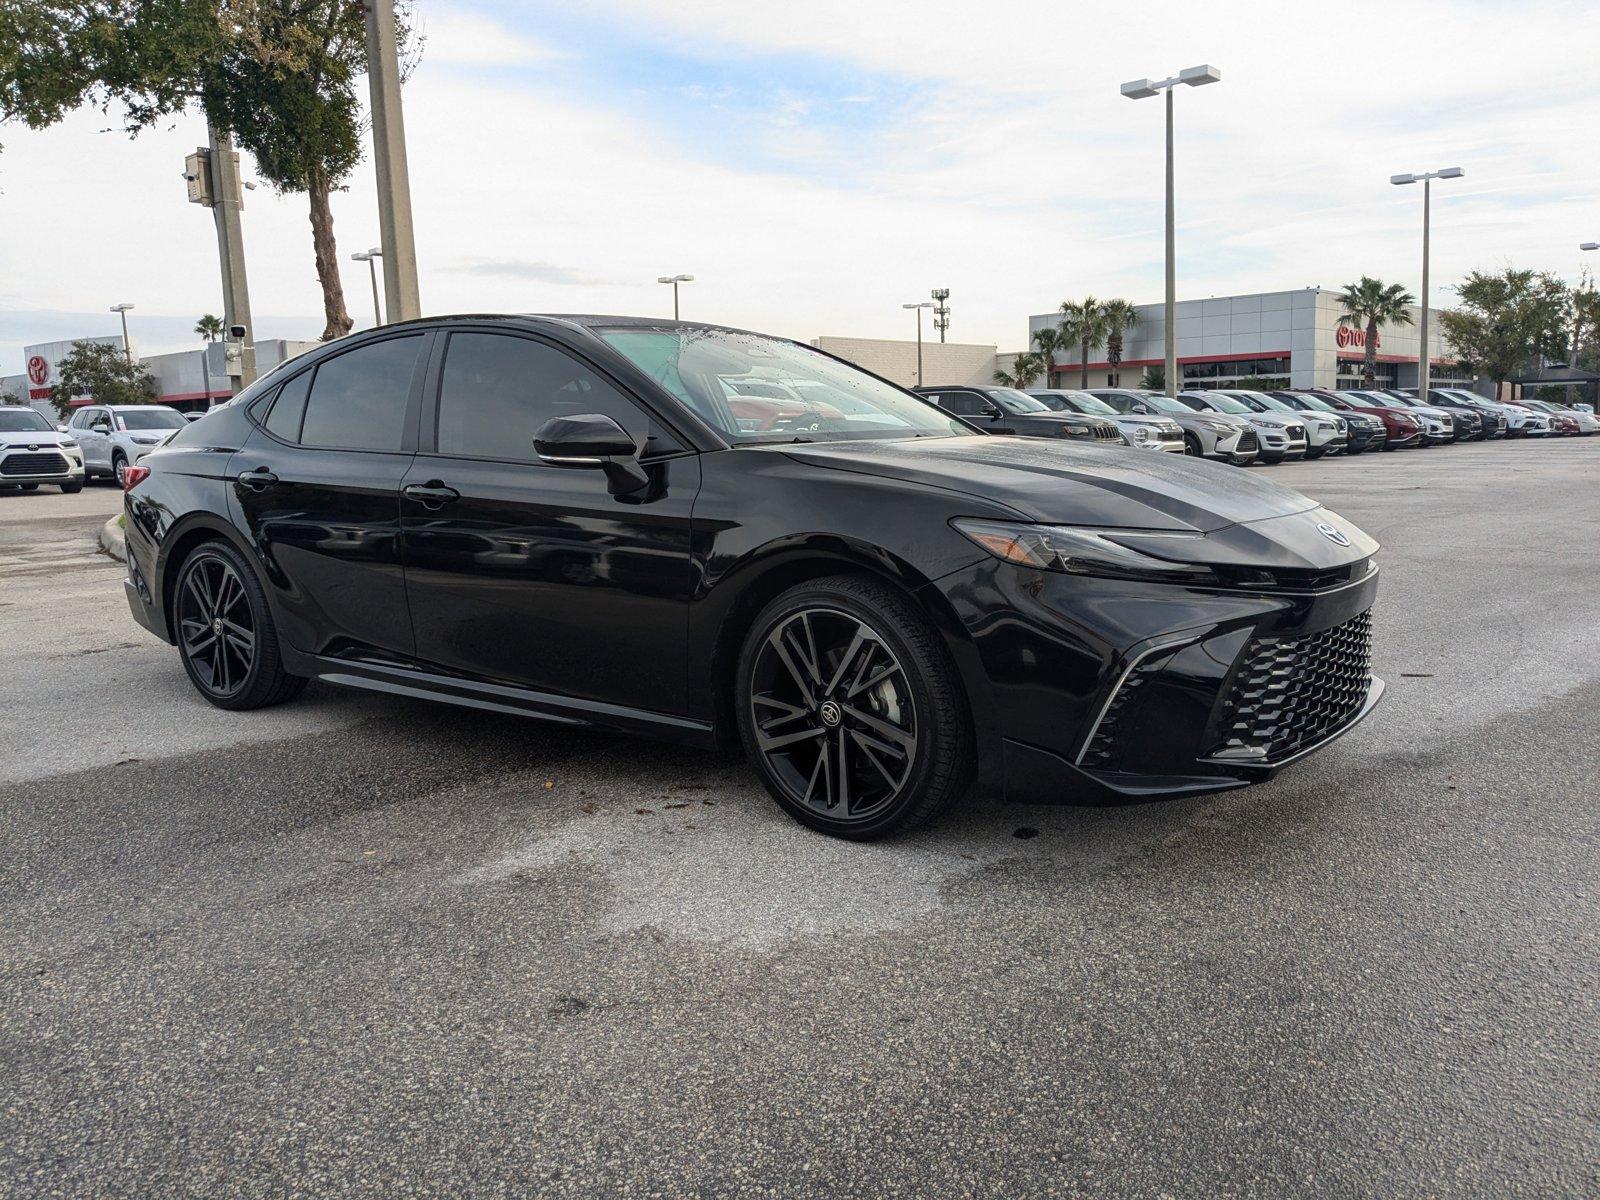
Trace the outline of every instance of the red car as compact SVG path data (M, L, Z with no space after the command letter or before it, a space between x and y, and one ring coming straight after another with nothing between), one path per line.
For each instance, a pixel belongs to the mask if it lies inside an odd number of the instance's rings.
M1544 413L1550 417L1551 425L1551 434L1555 436L1579 436L1582 432L1582 426L1576 418L1547 402L1536 401L1513 401L1517 406Z
M1423 424L1418 418L1400 409L1364 403L1348 394L1329 390L1313 389L1313 393L1334 407L1342 411L1363 413L1377 418L1383 422L1385 430L1385 441L1382 448L1391 450L1420 445L1423 440Z

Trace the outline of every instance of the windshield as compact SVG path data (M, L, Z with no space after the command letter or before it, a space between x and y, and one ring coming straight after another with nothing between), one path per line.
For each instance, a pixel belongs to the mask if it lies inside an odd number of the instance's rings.
M1191 415L1193 410L1189 405L1160 393L1143 393L1138 396L1137 400L1153 410L1164 413L1183 415Z
M1211 391L1202 397L1198 396L1185 398L1192 407L1199 411L1211 410L1238 415L1253 411L1251 407L1232 397Z
M1258 411L1271 411L1287 413L1292 413L1296 411L1292 406L1278 398L1262 392L1250 391L1236 394L1248 402L1252 402L1259 406Z
M729 330L676 327L659 328L617 327L595 330L603 340L734 444L829 439L969 435L975 432L927 403L857 369L810 348L785 340ZM728 400L755 395L754 387L796 397L809 406L805 422L791 422L789 428L751 428L762 423L738 419Z
M10 433L17 432L35 432L40 431L55 432L55 427L45 420L43 416L31 408L14 406L0 407L0 432Z
M1047 412L1051 410L1037 398L1016 389L1002 387L984 388L985 394L996 402L1009 413L1018 414L1034 414Z
M1080 413L1111 417L1119 415L1118 411L1101 399L1088 393L1079 391L1057 392L1039 398L1054 408L1060 403L1059 411L1075 411Z
M187 422L181 414L174 410L156 406L145 409L120 411L116 414L120 427L124 430L162 430L183 428Z
M1319 397L1306 394L1297 394L1293 399L1292 403L1296 406L1302 406L1307 410L1313 410L1329 412L1339 411Z

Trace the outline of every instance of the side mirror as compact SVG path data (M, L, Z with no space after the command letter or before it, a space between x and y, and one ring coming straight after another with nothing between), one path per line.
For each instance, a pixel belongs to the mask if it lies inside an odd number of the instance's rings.
M1002 409L992 404L986 404L982 410L982 414L992 420L999 420L1003 415Z
M534 447L539 459L547 465L574 468L599 468L606 473L611 495L622 496L642 491L650 485L651 476L639 462L640 446L613 418L602 414L579 414L574 416L552 418L535 433Z
M1131 406L1131 411L1136 414L1143 415L1151 415L1151 410L1144 404L1137 403Z
M89 427L92 432L101 433L111 433L111 426L108 421L101 420L95 422Z

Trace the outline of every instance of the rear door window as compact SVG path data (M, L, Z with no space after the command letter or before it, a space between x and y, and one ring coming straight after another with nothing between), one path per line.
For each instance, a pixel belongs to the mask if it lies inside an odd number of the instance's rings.
M274 400L264 423L266 430L283 441L296 442L300 441L301 429L312 375L312 371L306 371L285 383Z
M322 362L316 367L298 440L305 446L395 452L402 450L412 381L419 354L425 339L419 334L370 343Z

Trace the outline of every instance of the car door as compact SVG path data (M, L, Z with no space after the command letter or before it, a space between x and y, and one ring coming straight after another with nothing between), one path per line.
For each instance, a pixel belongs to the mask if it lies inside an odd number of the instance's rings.
M403 555L418 659L441 670L571 698L670 714L686 712L686 631L692 571L689 521L699 485L699 461L662 421L593 364L542 336L465 328L444 335L427 390L419 451L401 490ZM602 471L546 464L534 453L534 434L554 416L609 415L646 447L643 460L657 479L642 497L615 498Z
M106 408L90 407L78 411L69 425L84 451L86 469L97 472L109 469L109 435L93 427L98 423L105 423L109 430L110 415Z
M413 642L399 553L399 487L414 452L417 414L431 333L413 332L371 340L310 365L250 406L255 429L228 465L237 517L250 534L262 560L280 631L293 648L309 653L354 658L410 658Z

